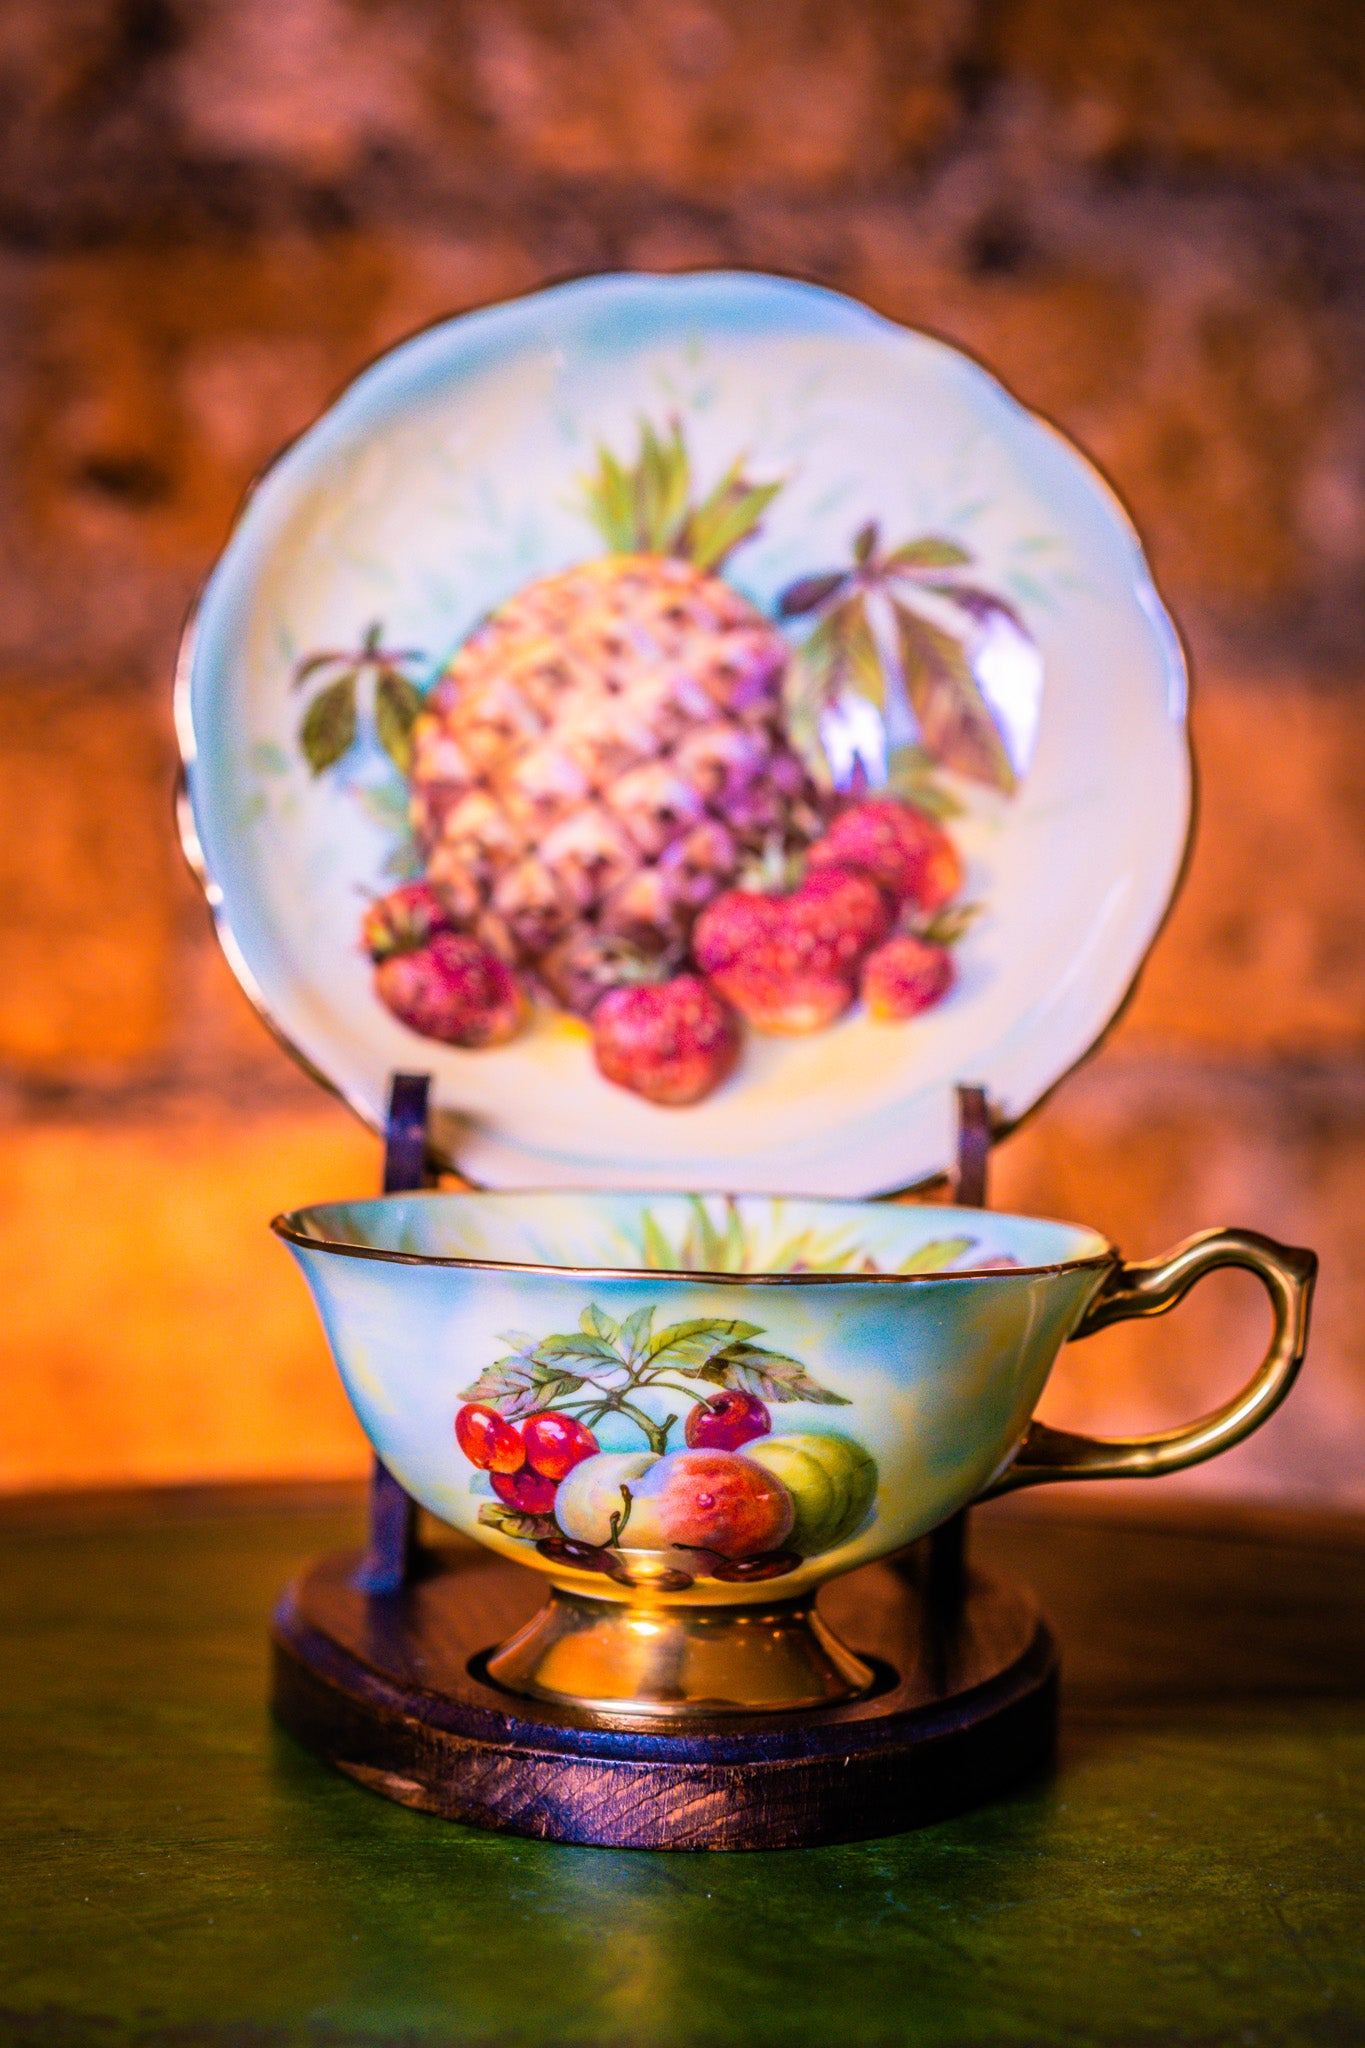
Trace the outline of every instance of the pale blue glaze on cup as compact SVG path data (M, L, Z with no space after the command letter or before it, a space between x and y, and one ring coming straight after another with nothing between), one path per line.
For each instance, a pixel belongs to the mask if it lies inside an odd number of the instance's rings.
M711 1604L792 1595L908 1544L978 1495L1020 1447L1056 1356L1118 1264L1111 1246L1090 1229L975 1210L776 1199L536 1193L399 1196L314 1207L277 1220L312 1289L352 1404L378 1455L413 1498L456 1529L581 1591L629 1597L630 1527L585 1571L560 1546L548 1481L530 1485L536 1514L497 1496L494 1473L473 1464L456 1439L456 1415L474 1401L520 1431L531 1413L574 1414L589 1425L599 1453L685 1451L686 1415L730 1389L761 1399L771 1429L707 1465L678 1462L683 1539L665 1558L684 1583L670 1597ZM791 1494L807 1554L793 1551L792 1516L776 1524L775 1542L708 1520L686 1491L735 1474L728 1457L742 1457L744 1484L764 1458ZM719 1528L718 1548L703 1548L695 1530Z

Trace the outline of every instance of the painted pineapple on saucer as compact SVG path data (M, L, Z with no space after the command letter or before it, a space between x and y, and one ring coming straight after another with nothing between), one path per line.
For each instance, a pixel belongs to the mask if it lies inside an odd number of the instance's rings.
M963 647L983 619L1027 634L1005 602L960 578L967 551L935 536L885 550L873 525L858 534L848 568L801 580L782 596L782 616L812 621L800 648L722 577L723 563L752 534L781 485L749 481L740 461L699 498L680 427L661 435L645 424L633 466L602 450L584 498L610 552L527 585L478 625L424 697L405 673L415 655L384 651L375 626L356 656L317 654L299 666L299 680L339 670L306 710L299 740L316 774L333 765L355 740L357 682L372 674L375 733L409 783L409 820L423 872L371 905L362 924L380 1001L419 1035L468 1048L501 1044L521 1030L534 1000L559 1006L589 1023L597 1067L609 1080L666 1106L696 1102L724 1081L740 1054L743 1025L782 1035L823 1029L861 998L873 1018L899 1022L939 1002L954 984L952 945L966 925L962 864L944 820L955 807L935 774L940 765L1009 792L1016 767ZM914 741L869 764L893 693Z

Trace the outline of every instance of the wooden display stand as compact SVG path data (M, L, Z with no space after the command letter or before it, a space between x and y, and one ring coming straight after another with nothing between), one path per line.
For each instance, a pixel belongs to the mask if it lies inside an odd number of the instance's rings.
M429 1548L418 1543L416 1506L378 1460L374 1463L366 1552L323 1558L287 1590L274 1617L274 1711L283 1725L326 1761L385 1796L450 1818L548 1840L622 1847L714 1849L786 1847L888 1834L977 1804L1044 1766L1055 1744L1057 1661L1054 1641L1026 1588L969 1568L964 1511L896 1560L862 1568L822 1590L820 1612L877 1670L874 1691L844 1705L797 1713L717 1715L679 1727L512 1697L482 1676L482 1656L530 1618L544 1596L540 1575L464 1542ZM427 1076L399 1075L393 1080L385 1155L385 1193L425 1185ZM984 1207L991 1136L986 1098L980 1088L960 1088L957 1201Z

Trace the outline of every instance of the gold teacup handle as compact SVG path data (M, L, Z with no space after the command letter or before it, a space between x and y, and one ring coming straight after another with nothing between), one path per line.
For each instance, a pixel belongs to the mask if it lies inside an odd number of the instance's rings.
M1057 1430L1033 1420L1013 1460L977 1497L984 1500L1025 1486L1065 1480L1160 1476L1201 1462L1237 1444L1268 1419L1293 1384L1304 1355L1317 1258L1312 1251L1284 1246L1252 1230L1218 1230L1195 1236L1162 1260L1117 1265L1072 1332L1075 1341L1126 1318L1159 1315L1173 1308L1200 1277L1220 1267L1243 1267L1259 1277L1271 1299L1275 1325L1270 1346L1257 1372L1239 1393L1222 1407L1182 1428L1126 1439L1098 1439Z

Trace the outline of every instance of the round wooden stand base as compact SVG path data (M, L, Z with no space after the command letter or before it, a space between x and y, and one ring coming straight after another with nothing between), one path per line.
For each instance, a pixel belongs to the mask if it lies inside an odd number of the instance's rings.
M1056 1646L1028 1591L1015 1582L973 1573L955 1624L939 1624L911 1579L886 1564L866 1568L825 1588L819 1605L830 1626L878 1670L878 1688L850 1704L800 1713L721 1716L669 1726L515 1698L477 1676L483 1654L528 1620L545 1595L539 1575L470 1547L427 1552L412 1583L396 1594L367 1595L353 1585L359 1557L341 1553L314 1564L284 1595L274 1620L274 1711L283 1725L313 1751L362 1784L404 1804L482 1827L560 1842L659 1849L777 1848L893 1833L977 1804L1041 1768L1052 1752L1056 1713Z

